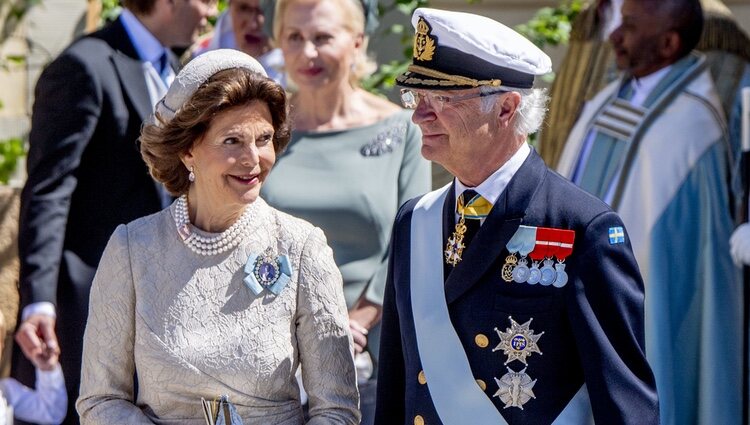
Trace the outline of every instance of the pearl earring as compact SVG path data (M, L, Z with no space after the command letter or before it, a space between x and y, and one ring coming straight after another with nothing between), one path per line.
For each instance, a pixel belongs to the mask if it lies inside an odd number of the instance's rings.
M195 180L194 166L190 166L190 171L188 176L188 180L191 182L194 182Z

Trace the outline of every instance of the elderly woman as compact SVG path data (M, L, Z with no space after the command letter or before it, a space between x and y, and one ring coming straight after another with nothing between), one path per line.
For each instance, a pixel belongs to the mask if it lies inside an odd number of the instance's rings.
M166 210L118 227L111 238L94 279L84 343L81 394L76 406L84 424L204 424L201 397L210 400L226 395L237 415L232 424L300 424L304 423L294 371L303 364L303 382L310 396L310 424L356 424L359 420L357 391L341 279L321 229L269 207L258 194L277 157L289 140L284 89L267 77L255 59L235 50L215 50L193 60L179 74L164 99L157 106L156 119L142 130L141 150L153 176L179 198Z
M335 259L343 276L344 288L355 345L358 353L367 348L374 358L377 354L378 331L375 327L379 320L386 274L386 257L392 224L398 208L403 202L430 189L430 165L420 155L420 131L410 120L411 113L359 87L359 82L375 68L366 55L366 28L373 26L375 1L343 0L278 0L273 24L276 43L284 54L287 75L298 89L291 99L294 127L289 148L280 158L262 191L263 197L276 208L307 220L322 229L333 249ZM374 395L372 382L361 384L362 412L365 420Z

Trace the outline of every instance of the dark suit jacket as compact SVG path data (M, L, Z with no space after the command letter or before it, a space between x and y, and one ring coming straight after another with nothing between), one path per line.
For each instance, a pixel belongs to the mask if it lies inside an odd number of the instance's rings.
M609 244L608 228L623 225L618 216L602 202L581 190L548 169L536 153L532 152L505 189L464 254L463 259L448 276L444 287L451 320L466 353L474 377L486 383L485 392L509 424L549 424L555 419L583 384L587 386L596 422L603 424L658 424L658 406L654 378L645 357L643 307L644 298L643 283L629 243ZM416 198L402 206L394 227L389 275L385 294L381 343L376 421L378 425L412 424L419 414L427 425L441 423L430 396L429 382L420 385L418 377L422 367L417 346L410 292L410 229ZM562 288L502 281L501 270L507 255L506 244L521 224L575 230L573 253L566 260L569 283ZM510 326L509 315L521 325L533 318L531 328L535 334L544 333L537 343L543 355L533 354L527 358L527 373L537 381L533 389L535 396L520 409L515 407L504 408L505 404L493 396L498 389L494 378L500 379L510 365L517 372L524 367L517 359L506 366L503 351L492 351L501 341L494 328L503 331ZM452 187L443 206L444 240L453 232L455 197ZM490 344L483 348L474 341L478 333L487 336ZM472 412L466 412L469 424Z
M117 20L106 28L77 40L45 69L36 86L28 153L28 178L22 194L19 237L21 308L33 302L48 301L57 306L57 332L61 347L61 360L69 391L70 403L75 402L78 392L83 332L88 311L89 288L104 247L116 226L162 209L159 193L141 157L137 143L142 121L152 113L152 105L138 55L121 22ZM33 376L22 372L21 356L15 356L16 375L33 385Z

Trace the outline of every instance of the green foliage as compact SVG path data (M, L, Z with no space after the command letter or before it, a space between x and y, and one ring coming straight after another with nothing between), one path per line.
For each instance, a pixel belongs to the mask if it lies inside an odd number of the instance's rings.
M392 62L380 64L376 72L364 81L362 83L362 87L367 90L378 94L382 94L394 88L396 77L406 71L407 66L411 62L412 50L413 34L410 26L406 27L400 24L394 24L389 27L381 27L378 31L372 38L380 37L392 34L398 35L402 49L403 59L390 61ZM379 14L381 17L392 11L397 11L410 18L415 8L428 6L430 0L394 0L393 3L385 5L379 3Z
M102 9L100 19L100 24L103 25L107 23L112 22L118 17L122 9L119 0L101 0Z
M214 15L209 17L210 28L213 28L215 25L219 15L224 11L227 9L229 0L218 0L217 3L217 13Z
M23 158L25 154L24 143L21 138L12 138L5 140L0 140L0 184L7 184L11 176L17 167L19 160Z
M0 184L7 184L11 176L16 169L20 160L25 156L25 145L23 139L17 137L9 139L0 140ZM25 15L34 7L42 3L42 0L6 0L11 2L11 6L7 15L3 17L0 23L0 45L2 45L14 32L17 27L22 21ZM26 57L21 55L5 55L0 58L0 70L8 70L13 66L23 66L26 62ZM0 100L0 110L4 105Z
M553 8L547 7L541 9L533 16L529 22L516 26L515 29L537 45L542 48L548 45L554 46L563 45L567 45L573 21L585 6L585 0L564 0L559 6Z

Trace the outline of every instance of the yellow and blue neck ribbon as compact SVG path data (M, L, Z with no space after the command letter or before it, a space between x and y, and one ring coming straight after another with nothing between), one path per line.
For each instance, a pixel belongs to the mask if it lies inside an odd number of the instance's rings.
M474 195L467 203L464 199L464 194L460 194L457 205L457 211L463 218L472 219L483 219L487 217L493 206L490 202L478 194Z

